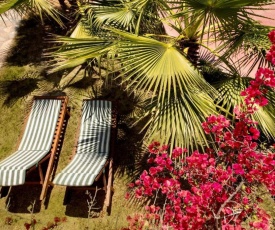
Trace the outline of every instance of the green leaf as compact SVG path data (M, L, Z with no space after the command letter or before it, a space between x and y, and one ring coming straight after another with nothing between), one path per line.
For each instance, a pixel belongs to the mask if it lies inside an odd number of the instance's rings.
M192 150L208 146L208 142L212 137L206 136L202 128L201 123L205 121L205 118L211 114L215 114L217 113L212 99L206 94L202 92L198 92L190 95L185 93L176 99L172 98L169 100L165 100L165 103L159 105L156 101L151 104L150 113L152 115L147 124L148 129L146 142L150 143L153 139L160 140L163 144L168 143L173 147L177 146L189 148Z
M128 86L134 89L145 89L152 92L153 96L157 96L159 102L163 103L165 98L170 99L170 94L173 93L175 98L179 97L178 93L182 94L187 92L191 94L195 91L204 91L210 94L215 94L215 90L207 83L196 69L192 65L185 56L181 53L170 43L167 44L154 39L140 36L138 36L113 29L109 29L121 36L121 40L118 44L118 59L122 65L123 76L125 76L125 81L129 81Z
M114 48L114 44L113 41L102 39L96 37L86 38L75 38L61 37L57 36L55 41L59 42L63 44L60 49L49 55L54 57L56 63L50 71L51 72L55 72L63 69L70 68L80 65L88 61L106 54Z
M21 13L25 14L29 12L33 12L34 11L39 14L42 21L43 21L43 13L46 13L46 15L53 19L61 26L63 26L63 22L60 18L61 13L59 13L49 1L45 0L13 0L9 1L3 0L0 3L0 14L4 13L11 9L13 9Z
M25 0L11 0L9 1L0 1L0 14L7 12L8 10L15 7L23 2L25 2Z
M244 104L244 97L240 96L241 91L243 91L249 84L250 78L244 78L237 76L226 79L223 81L216 85L218 92L219 90L220 96L216 102L218 105L224 108L225 114L228 117L232 117L233 110L235 106ZM274 139L275 135L275 125L274 106L275 100L275 91L270 90L267 95L268 101L269 99L269 103L266 107L261 108L252 115L252 119L258 122L259 127L265 136L269 139Z

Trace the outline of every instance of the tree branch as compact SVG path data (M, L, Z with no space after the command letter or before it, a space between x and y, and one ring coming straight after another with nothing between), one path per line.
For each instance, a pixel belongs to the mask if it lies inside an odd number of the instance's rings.
M219 226L220 215L221 212L224 208L233 198L241 188L244 183L243 180L236 188L236 189L228 198L221 206L218 211L216 215L214 215L216 220L216 228L219 229L220 229Z

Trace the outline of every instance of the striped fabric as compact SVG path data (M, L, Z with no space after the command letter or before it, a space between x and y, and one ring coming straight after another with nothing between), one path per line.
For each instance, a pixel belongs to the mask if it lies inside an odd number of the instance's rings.
M38 163L51 149L52 142L53 140L57 122L58 120L62 101L55 99L35 99L32 108L23 136L18 149L16 152L1 162L0 163L0 186L11 186L20 185L25 183L26 171L30 168L38 164Z
M54 184L68 186L91 186L93 183L96 177L100 172L104 166L108 158L110 145L111 121L111 117L112 103L109 101L85 100L83 103L81 124L79 137L75 156L70 163L61 173L56 176L53 182Z

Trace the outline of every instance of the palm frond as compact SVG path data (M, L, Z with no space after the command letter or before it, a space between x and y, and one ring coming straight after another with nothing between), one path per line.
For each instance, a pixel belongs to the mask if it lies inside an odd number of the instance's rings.
M72 38L90 38L91 36L89 30L87 30L82 20L80 20L75 27L73 31L70 36Z
M159 10L165 6L162 5L166 2L161 0L156 1L151 0L117 1L92 1L91 3L80 6L79 11L82 16L83 24L87 26L90 30L92 34L97 35L99 31L102 31L102 27L105 26L113 27L119 29L138 34L141 32L142 34L147 33L159 33L164 30L162 23L159 17Z
M61 13L57 11L51 2L46 0L29 0L30 2L30 7L35 9L35 11L39 13L40 17L42 20L43 22L43 13L44 13L50 18L54 19L60 26L64 26L62 20L60 19Z
M63 23L61 19L60 20L61 13L56 10L51 2L46 0L10 0L12 1L5 0L1 0L0 3L0 14L5 13L9 10L12 9L16 10L17 12L21 14L25 14L31 12L35 12L39 14L42 21L43 21L43 15L45 14L49 17L53 19L61 26L63 26Z
M239 105L244 104L242 95L240 97L240 92L244 90L248 85L249 83L249 79L247 78L242 78L238 76L233 76L222 80L216 84L214 85L217 89L219 92L219 96L216 101L216 104L223 108L226 116L229 117L233 115L233 110L235 106Z
M157 95L158 101L163 103L165 99L169 100L172 92L175 98L177 98L179 92L182 94L188 92L191 94L197 90L215 94L215 90L206 82L200 74L184 56L184 55L177 50L171 43L169 44L158 41L154 39L135 35L112 29L109 29L121 36L122 40L117 45L118 59L122 64L122 68L123 76L125 76L125 81L128 81L128 85L134 89L145 89L152 92L153 96Z
M99 57L106 54L111 51L114 47L114 42L109 40L97 38L98 37L82 38L73 38L63 37L57 36L55 41L63 44L60 49L50 54L50 56L54 57L56 63L50 72L55 72L63 69L75 67L95 58Z
M202 31L206 30L210 31L211 26L215 25L214 30L215 34L220 32L222 35L228 31L237 27L240 23L244 23L248 20L253 16L264 17L263 15L257 12L257 10L267 10L266 8L264 9L262 7L267 5L272 4L271 1L259 0L249 0L245 1L241 0L230 0L232 1L224 0L209 0L211 1L199 0L194 1L192 0L181 0L183 8L182 11L175 13L174 17L178 18L185 17L189 17L195 14L197 15L197 19L200 18L203 20L203 24Z
M244 78L237 76L228 78L216 85L217 89L220 94L220 98L215 102L224 109L225 115L228 117L232 117L233 110L235 106L244 104L244 97L240 96L240 92L244 90L249 84L250 78ZM264 107L259 109L256 113L252 115L253 120L257 121L261 130L265 136L269 139L274 139L275 133L275 118L274 114L275 92L273 91L268 91L267 97L269 101L268 105Z
M239 66L250 66L246 75L250 75L249 74L253 69L253 68L257 69L258 66L267 66L268 62L265 60L266 50L268 50L271 44L267 36L268 32L272 29L270 27L261 25L253 21L243 24L241 24L233 30L228 33L228 37L220 37L223 42L215 51L223 54L223 58L227 59L231 56L236 59L238 59Z
M129 31L133 31L135 27L135 22L137 18L136 17L135 10L130 3L126 4L118 3L112 5L111 6L109 2L108 4L109 5L103 4L99 6L97 2L91 4L85 5L80 8L80 11L84 14L86 19L85 22L88 26L95 28L96 30L100 30L103 25L107 25L116 27L117 28L125 29Z
M209 137L206 136L202 128L201 124L209 114L216 114L215 105L214 107L213 100L207 94L200 92L192 94L183 93L180 97L174 98L170 98L170 100L165 100L164 104L157 103L157 100L152 103L149 102L149 113L151 117L145 127L148 127L146 142L150 143L154 139L160 140L163 143L170 143L172 147L179 146L192 149L192 150L208 146Z
M26 1L24 0L17 0L5 1L1 0L0 3L0 14L2 14L8 11L9 9L14 8L20 4L22 4L20 3Z

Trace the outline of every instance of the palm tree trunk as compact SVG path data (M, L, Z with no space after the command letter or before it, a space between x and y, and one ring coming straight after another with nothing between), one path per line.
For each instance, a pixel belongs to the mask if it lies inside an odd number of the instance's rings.
M199 51L200 45L198 43L198 39L183 39L179 41L180 50L181 49L183 53L185 49L188 48L187 55L188 60L196 67L198 66L199 56Z
M198 66L199 58L199 51L200 45L197 43L198 39L192 39L194 40L190 40L189 47L187 52L187 56L191 63L196 67Z

